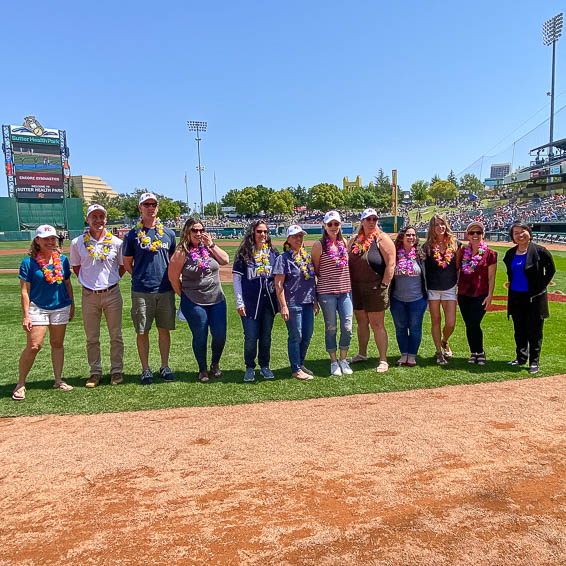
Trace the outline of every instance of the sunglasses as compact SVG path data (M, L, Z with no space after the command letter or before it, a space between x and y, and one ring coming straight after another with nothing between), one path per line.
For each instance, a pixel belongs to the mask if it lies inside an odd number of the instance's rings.
M469 231L468 234L471 235L481 235L484 233L481 231Z
M268 232L268 230L256 230L256 233L259 234L267 234Z
M199 229L195 228L191 228L191 232L196 233L204 233L205 231L205 229L203 228Z
M411 233L407 234L406 232L405 237L410 238L416 238L416 234L409 234Z
M142 206L147 208L150 207L155 208L157 207L157 203L151 203L145 202L141 204L143 205Z
M366 221L371 222L377 222L377 217L372 217L374 216L365 218Z
M330 222L326 225L329 227L339 227L340 225L340 223L335 221L334 222Z

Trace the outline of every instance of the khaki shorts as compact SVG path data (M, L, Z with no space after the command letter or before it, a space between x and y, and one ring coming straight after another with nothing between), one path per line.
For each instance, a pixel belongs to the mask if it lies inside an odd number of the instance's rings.
M68 324L70 316L70 311L71 305L59 309L49 310L39 307L34 303L30 301L29 311L29 315L32 321L33 326L64 325Z
M352 301L354 310L362 310L366 312L383 312L389 308L389 287L386 289L382 289L379 284L372 286L356 286L352 285Z
M173 291L162 293L144 293L132 291L132 301L131 314L134 327L137 334L145 334L149 332L152 326L154 319L157 327L165 330L175 330L175 295Z

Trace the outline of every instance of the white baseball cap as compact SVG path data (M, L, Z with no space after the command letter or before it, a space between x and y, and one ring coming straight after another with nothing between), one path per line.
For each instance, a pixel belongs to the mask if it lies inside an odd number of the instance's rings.
M360 220L362 221L366 218L370 216L374 216L378 217L378 215L375 209L371 208L366 208L362 213Z
M54 227L50 225L41 225L36 229L35 236L35 237L44 238L50 237L53 236L57 236L57 233Z
M139 197L139 201L138 204L140 205L144 202L148 200L155 200L156 204L158 201L157 197L152 193L146 192L148 193L144 193Z
M328 211L325 215L323 220L324 224L328 224L330 221L334 220L339 222L339 223L343 222L341 220L340 214L335 210L331 210L333 211Z
M297 225L292 225L288 228L286 233L287 237L295 235L300 234L306 235L308 233L302 229L301 226Z
M98 210L102 211L106 216L107 212L106 209L102 206L98 204L92 204L87 208L86 215L87 218L93 211Z
M485 229L484 224L478 221L473 221L467 226L466 231L466 232L470 232L469 231L473 226L477 226L480 228L481 228L482 233L485 233Z

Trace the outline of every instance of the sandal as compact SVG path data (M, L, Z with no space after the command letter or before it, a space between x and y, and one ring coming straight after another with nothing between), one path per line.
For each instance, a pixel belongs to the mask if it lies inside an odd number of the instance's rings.
M388 371L389 367L388 362L381 360L376 368L376 372L379 373L384 373Z
M347 360L349 364L361 362L364 362L368 360L367 356L362 355L362 354L359 353L354 356L350 358Z
M211 364L210 368L210 372L214 378L219 378L223 375L222 372L219 367L219 364Z
M445 365L448 363L443 354L441 353L443 352L436 352L435 356L436 360L436 363L440 365Z
M404 366L408 365L408 356L405 354L403 354L396 363L397 366Z
M25 400L26 393L26 389L24 385L15 388L12 395L12 399L16 401Z
M485 352L480 352L482 353L476 354L477 364L482 366L486 364L486 357Z
M299 370L299 371L292 374L294 378L302 381L311 380L313 379L313 376L308 374L301 370Z
M442 347L444 350L444 357L447 358L453 358L454 356L453 352L451 350L449 345L447 341L442 341Z
M469 364L476 364L477 362L477 354L473 353L472 353L469 358L468 361Z
M62 391L70 391L74 388L73 387L62 380L61 381L55 382L53 386L54 389L58 389Z
M209 378L208 373L205 369L204 371L199 372L198 376L198 380L202 383L204 383L209 382Z
M415 367L417 364L416 359L409 356L405 365L408 367Z

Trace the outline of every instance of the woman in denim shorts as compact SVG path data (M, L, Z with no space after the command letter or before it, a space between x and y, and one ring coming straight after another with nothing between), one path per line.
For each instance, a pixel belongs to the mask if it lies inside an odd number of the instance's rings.
M19 359L19 378L11 399L19 401L25 399L26 393L25 380L41 347L49 327L51 354L55 382L53 387L64 392L74 389L62 380L64 353L63 343L67 325L74 316L74 306L70 264L68 258L58 251L57 234L54 227L47 225L38 226L30 247L29 256L22 261L19 273L21 288L21 298L23 314L23 327L27 335L27 344Z

